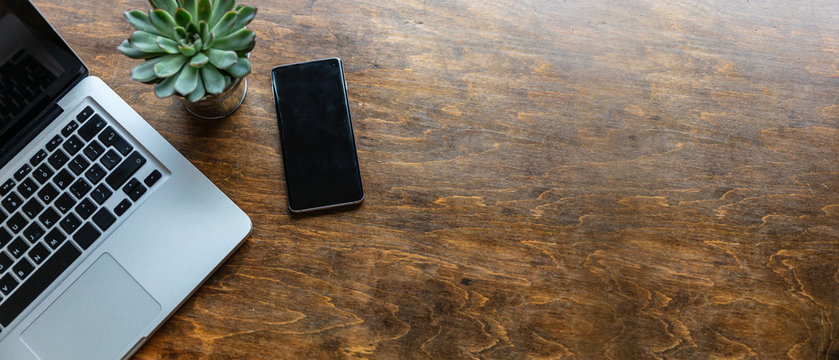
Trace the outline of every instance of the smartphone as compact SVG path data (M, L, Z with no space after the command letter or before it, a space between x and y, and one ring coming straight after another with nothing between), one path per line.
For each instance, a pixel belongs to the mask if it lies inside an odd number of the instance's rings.
M293 212L304 212L361 203L364 196L346 89L341 60L337 58L325 59L274 67L271 73L287 188L289 209Z

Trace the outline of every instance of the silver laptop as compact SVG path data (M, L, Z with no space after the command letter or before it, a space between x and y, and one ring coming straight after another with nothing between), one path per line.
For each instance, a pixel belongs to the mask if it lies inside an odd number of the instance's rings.
M163 138L99 78L89 76L86 67L29 1L0 0L0 359L117 359L129 357L245 239L252 229L250 219Z

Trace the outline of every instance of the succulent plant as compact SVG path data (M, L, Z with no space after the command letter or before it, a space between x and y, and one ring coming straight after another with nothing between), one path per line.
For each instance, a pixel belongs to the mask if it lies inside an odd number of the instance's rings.
M178 94L194 102L207 95L221 93L232 85L236 79L243 77L251 71L251 65L246 55L255 45L255 34L244 27L255 17L256 9L250 6L235 6L235 0L148 0L153 8L148 13L138 10L131 10L124 13L127 20L136 30L130 37L119 45L118 49L130 58L147 60L131 69L131 77L135 80L155 85L154 94L162 98Z

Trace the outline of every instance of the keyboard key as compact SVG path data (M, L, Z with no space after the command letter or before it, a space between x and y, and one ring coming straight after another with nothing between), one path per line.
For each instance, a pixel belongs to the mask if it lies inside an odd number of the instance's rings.
M140 181L135 178L131 178L125 185L122 189L124 193L128 194L129 193L136 187L139 185L141 185Z
M9 216L4 213L5 212L0 211L0 223L1 223L7 219L8 217Z
M86 141L90 140L100 132L108 124L96 113L89 121L78 130L78 134Z
M60 218L60 215L54 209L50 207L45 210L39 217L39 219L43 225L47 227L47 229L51 228L54 224L58 222Z
M19 258L29 249L29 245L20 237L18 237L10 243L7 249L11 255L15 258Z
M93 222L103 231L105 231L116 221L116 217L109 212L106 208L101 208L92 218Z
M76 118L79 122L83 123L84 122L92 115L94 111L93 110L90 106L86 106L77 116Z
M12 234L7 230L3 228L0 228L0 249L8 243L12 238Z
M0 274L1 274L7 270L12 265L13 261L5 252L0 252Z
M45 148L46 147L47 151L51 152L55 150L63 141L62 137L58 135L56 135L46 144Z
M18 281L13 278L10 273L4 276L0 281L0 290L3 294L7 295L13 291L18 285Z
M21 258L18 263L13 266L13 272L19 279L24 280L31 274L35 267L25 258Z
M23 205L22 210L24 214L31 219L33 219L42 211L44 207L36 198L31 199Z
M71 185L69 190L72 194L76 196L77 199L80 199L88 193L93 187L80 177L76 182Z
M63 145L63 149L70 155L74 155L81 150L84 145L84 141L82 141L79 137L75 135L71 135Z
M99 237L101 234L92 224L88 222L81 228L77 234L72 237L82 248L84 250L88 249Z
M79 124L75 121L71 121L61 130L61 134L65 137L66 137L73 133L79 126Z
M115 151L111 149L103 155L100 161L104 167L110 170L114 168L123 158Z
M58 187L58 188L63 190L69 186L75 178L70 172L65 169L63 169L57 173L53 181Z
M114 212L117 216L121 216L129 209L132 204L128 199L124 199L114 208Z
M42 189L37 194L38 198L45 204L49 204L58 196L59 192L52 184L46 183L48 184L43 185Z
M69 156L68 156L60 149L58 149L48 158L48 162L52 165L55 170L59 169L69 160Z
M92 183L90 184L95 184L99 182L106 174L106 170L97 164L93 164L87 172L85 172L85 177Z
M144 182L147 187L152 187L162 176L162 174L157 170L153 170L144 180Z
M52 176L55 172L46 164L41 164L35 171L32 176L41 184L46 183Z
M50 255L50 250L41 243L39 242L30 250L28 254L30 258L36 264L40 264Z
M143 195L144 195L147 190L142 184L137 184L139 185L134 188L133 188L131 192L127 194L131 200L136 202Z
M13 189L16 184L13 179L8 179L4 184L0 186L0 196L4 196L10 192Z
M12 193L2 200L2 204L3 208L7 210L10 213L14 212L18 208L22 205L23 200L15 193Z
M76 213L83 219L85 220L91 216L96 209L96 205L91 201L86 198L79 202L75 208Z
M81 174L90 164L82 155L78 155L69 162L68 167L71 171L77 175L81 175Z
M55 228L46 235L45 238L46 243L53 249L56 249L62 243L66 240L66 236L62 232Z
M30 243L34 243L38 240L44 235L45 231L37 222L33 222L24 230L23 235Z
M17 291L0 305L0 324L4 327L9 326L16 317L61 274L82 254L76 247L69 243L65 243L58 251L45 262L41 266L26 282L21 285ZM0 291L2 291L2 284L0 286Z
M123 185L139 168L145 164L146 160L138 151L134 151L116 168L113 171L106 179L106 181L113 189L117 189Z
M16 187L21 196L22 195L24 199L29 198L37 190L38 186L31 178L27 178Z
M27 164L24 164L19 170L15 172L14 176L15 180L20 181L32 170L31 166Z
M83 150L84 154L92 161L95 161L99 156L103 154L105 150L103 146L94 140Z
M15 213L8 221L6 225L15 235L24 229L23 228L27 225L28 221L19 213Z
M57 199L54 205L61 213L66 213L76 204L76 200L71 197L68 193L64 193Z
M101 205L112 195L112 191L104 184L100 184L90 193L90 197L100 205Z
M30 158L30 165L35 166L42 162L47 156L48 154L45 150L41 149L34 155Z
M60 225L63 230L68 234L72 234L81 224L81 220L73 214L71 212L61 220Z
M123 188L123 192L131 198L131 200L136 202L146 191L146 188L136 178L132 178Z
M112 146L118 150L122 155L126 155L132 151L133 147L117 133L115 129L109 126L99 136L99 140L106 146Z

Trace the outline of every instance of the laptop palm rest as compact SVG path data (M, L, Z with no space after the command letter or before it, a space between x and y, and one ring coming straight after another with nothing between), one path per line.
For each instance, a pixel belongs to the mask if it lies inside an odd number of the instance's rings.
M105 253L29 326L21 335L21 339L41 360L68 359L95 359L118 358L124 353L125 348L136 343L138 333L160 312L161 307L136 280L129 275L109 254Z

